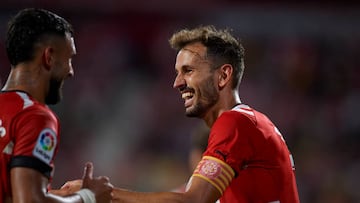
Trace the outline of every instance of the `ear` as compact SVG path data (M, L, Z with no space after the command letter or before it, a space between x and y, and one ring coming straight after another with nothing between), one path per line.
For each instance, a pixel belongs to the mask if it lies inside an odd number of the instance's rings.
M229 83L231 83L232 76L233 72L233 68L232 65L228 64L224 64L218 69L219 71L219 79L218 84L220 88L226 87L225 86Z
M46 47L43 52L43 64L46 69L49 70L51 69L53 61L53 52L54 52L52 47Z

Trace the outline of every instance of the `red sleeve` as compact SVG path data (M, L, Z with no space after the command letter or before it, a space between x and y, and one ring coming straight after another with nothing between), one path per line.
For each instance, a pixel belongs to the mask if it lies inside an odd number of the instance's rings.
M232 111L224 112L215 122L211 130L209 140L208 147L203 156L212 156L222 160L233 168L238 174L241 169L241 166L245 165L245 162L250 159L253 153L253 150L248 136L249 132L249 125L253 125L251 120L247 116Z
M44 172L38 168L40 167L46 167L52 169L53 161L57 150L58 140L58 121L51 111L43 108L30 107L30 108L26 110L16 117L13 128L13 134L15 141L13 151L13 163L10 165L14 167L20 166L34 168ZM28 157L37 159L44 163L35 167L31 165L31 161L29 161ZM26 157L26 160L23 160L23 157Z

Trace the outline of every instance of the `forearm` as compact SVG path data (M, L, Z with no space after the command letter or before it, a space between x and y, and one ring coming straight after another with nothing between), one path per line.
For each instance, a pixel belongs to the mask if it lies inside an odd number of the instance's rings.
M39 195L38 194L36 195L27 197L23 197L22 199L15 197L13 199L9 199L5 201L5 203L18 202L38 202L57 203L84 203L79 195L72 195L65 197L63 197L51 194Z
M183 203L190 202L186 200L188 199L184 193L164 192L154 192L150 193L140 192L136 192L125 190L118 188L114 188L113 191L113 198L112 203L145 203L143 202L150 203Z
M193 177L188 184L186 192L182 193L166 192L154 192L150 193L140 192L135 192L126 190L119 188L113 188L112 192L113 196L112 203L213 203L220 198L221 195L218 189L217 189L211 184L201 178L197 177Z
M52 194L58 196L64 197L73 193L68 193L66 190L62 189L55 189L53 190L49 190L49 192L47 193Z
M69 196L63 197L51 194L48 194L44 200L47 202L52 203L67 203L65 202L72 203L83 203L83 202L82 198L78 195L74 194Z

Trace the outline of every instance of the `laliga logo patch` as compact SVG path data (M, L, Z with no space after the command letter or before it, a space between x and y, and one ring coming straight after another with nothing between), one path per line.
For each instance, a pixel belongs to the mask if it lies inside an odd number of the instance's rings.
M202 175L211 179L215 179L216 178L220 175L221 171L221 165L215 161L211 160L204 160L204 161L200 167L199 173Z
M53 157L56 144L57 144L56 135L54 131L50 129L47 128L47 129L42 130L39 135L36 145L33 151L33 155L38 158L44 162L48 164L50 164L51 161Z
M42 147L45 151L49 151L53 149L55 142L54 144L55 137L50 133L52 132L42 132L44 133L40 134L41 135L40 140L40 144L41 142Z

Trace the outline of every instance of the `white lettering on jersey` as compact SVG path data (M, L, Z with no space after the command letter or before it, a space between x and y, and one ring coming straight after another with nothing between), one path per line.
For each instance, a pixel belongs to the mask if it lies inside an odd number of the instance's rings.
M52 130L48 128L42 130L39 135L38 138L35 148L33 150L33 155L41 160L46 163L49 164L53 158L54 153L57 143L56 133Z
M2 121L0 118L0 138L4 137L6 134L6 130L2 125Z
M7 154L11 155L13 150L13 145L14 145L12 141L10 141L5 147L2 152L6 154ZM2 121L0 118L0 138L1 138L5 137L6 133L6 131L5 127L2 126Z

